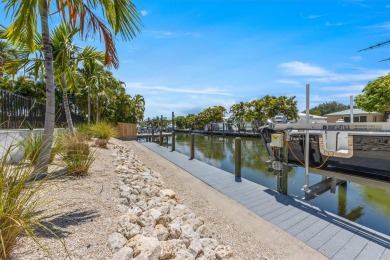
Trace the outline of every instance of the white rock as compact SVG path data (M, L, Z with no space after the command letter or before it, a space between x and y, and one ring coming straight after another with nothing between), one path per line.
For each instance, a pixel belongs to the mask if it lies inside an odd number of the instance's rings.
M176 197L176 195L174 191L170 189L163 189L161 190L160 191L160 195L164 197L164 196L168 197L172 199Z
M188 248L188 252L190 252L195 258L200 255L203 251L203 247L199 239L193 239L190 243L190 244Z
M122 234L116 232L109 235L108 241L110 248L116 250L121 248L126 244L127 240Z
M124 247L119 250L119 251L114 254L112 260L128 260L132 259L133 255L133 249L129 247Z
M178 239L180 237L181 233L181 228L179 224L175 223L170 223L168 226L169 235L169 239Z
M162 217L162 213L158 210L154 208L151 208L149 212L150 216L154 217L152 218L156 220L160 218L161 215Z
M214 239L210 238L201 238L200 241L204 249L209 248L207 249L213 250L219 245L218 241Z
M176 254L179 250L183 249L184 251L186 248L186 247L183 241L178 239L172 239L174 240L162 241L160 242L161 250L161 254L159 259L162 260L171 259L176 256Z
M133 206L130 208L129 208L127 212L131 214L133 214L139 216L141 215L143 211L142 210L142 209L135 205Z
M222 245L218 245L215 250L215 254L217 259L219 260L226 259L233 259L234 254L229 246Z
M184 260L182 259L189 260L195 260L195 258L192 254L185 250L179 250L176 254L175 260Z
M196 239L200 239L200 237L199 233L195 232L190 225L186 224L180 227L182 232L180 236L180 239L182 239L188 248L192 240ZM202 245L203 247L203 244Z
M127 222L129 223L122 223L118 224L120 225L118 229L117 228L117 232L122 234L122 235L128 239L132 238L133 237L141 232L141 227L138 225L133 223Z
M148 259L155 259L157 260L161 254L161 247L159 242L157 238L153 237L149 237L139 236L137 241L135 243L134 250L134 254L138 256L139 255L144 255L148 257Z
M199 233L201 238L210 238L212 237L212 233L210 229L205 225L203 225L199 227L195 231Z
M160 224L157 224L154 229L154 232L159 241L163 241L167 240L169 233L167 228Z

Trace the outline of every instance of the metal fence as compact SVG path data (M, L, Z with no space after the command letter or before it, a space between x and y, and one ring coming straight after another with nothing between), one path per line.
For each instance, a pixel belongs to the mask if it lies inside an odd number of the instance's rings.
M36 100L29 98L4 90L0 89L0 99L1 103L0 110L0 129L26 129L43 128L45 119L45 104L36 101ZM56 127L66 127L67 124L64 109L60 107L61 108L56 108L56 112L55 121ZM84 121L83 117L75 114L71 112L73 123L81 123Z

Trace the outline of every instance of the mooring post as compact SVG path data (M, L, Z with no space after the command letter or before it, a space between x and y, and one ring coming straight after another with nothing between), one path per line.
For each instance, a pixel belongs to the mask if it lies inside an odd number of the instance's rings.
M279 192L285 195L287 195L288 189L288 144L287 135L285 135L283 148L283 166L281 175L280 186L281 190Z
M154 140L154 129L153 127L152 132L151 142L154 142L155 138Z
M163 143L162 132L162 125L163 117L161 114L160 125L160 129L159 140L159 144L161 147Z
M235 180L236 182L240 182L242 181L241 178L241 139L240 137L236 137L235 140Z
M190 160L194 159L195 149L195 134L193 133L191 133L190 138Z
M174 116L174 112L172 112L172 138L171 136L172 140L171 142L172 144L172 149L170 150L175 151L175 123Z

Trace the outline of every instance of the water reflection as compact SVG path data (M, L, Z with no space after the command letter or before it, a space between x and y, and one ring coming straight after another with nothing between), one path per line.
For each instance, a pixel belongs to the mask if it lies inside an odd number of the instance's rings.
M357 184L349 182L339 186L335 194L329 192L325 193L311 201L310 204L366 226L390 235L390 191ZM253 138L242 138L242 177L274 190L276 190L276 185L277 179L274 173L267 170L269 157L265 149L261 140ZM202 161L229 172L234 173L234 138L230 137L195 135L195 158ZM304 168L300 167L295 167L288 175L288 191L290 195L299 198L303 198L303 193L301 189L304 183ZM176 150L184 154L189 155L190 151L190 138L189 134L176 133ZM322 176L315 174L310 174L309 179L311 185L322 180Z

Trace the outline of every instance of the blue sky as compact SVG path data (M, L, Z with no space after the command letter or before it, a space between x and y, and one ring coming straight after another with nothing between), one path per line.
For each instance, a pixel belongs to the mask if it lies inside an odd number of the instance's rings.
M390 56L390 47L384 47L365 52L358 52L358 50L390 39L390 1L370 0L313 0L309 1L277 0L230 1L218 0L150 0L146 1L134 0L142 15L143 24L142 33L130 42L123 42L118 39L117 46L121 63L120 68L113 72L115 76L126 83L127 92L131 95L140 94L144 96L146 101L145 117L153 117L159 115L170 117L172 110L177 115L185 115L189 113L197 113L208 107L221 104L228 109L234 103L260 98L267 94L278 96L297 96L299 111L305 108L305 83L311 84L311 108L326 101L338 101L349 105L349 95L357 96L368 82L389 73L390 62L377 62Z

